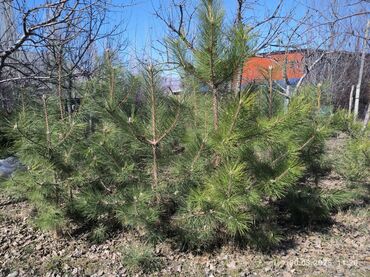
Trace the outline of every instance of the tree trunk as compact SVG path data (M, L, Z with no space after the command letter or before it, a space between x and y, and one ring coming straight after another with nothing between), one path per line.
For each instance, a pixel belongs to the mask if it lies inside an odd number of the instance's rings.
M365 38L363 42L363 47L362 51L360 67L359 72L359 77L358 82L356 88L355 98L354 113L354 120L356 120L358 115L359 110L359 106L360 92L361 88L362 80L364 69L366 54L367 43L369 28L370 30L370 20L368 20L365 33Z
M291 95L290 94L290 87L291 86L287 85L286 92L286 97L284 99L284 108L285 114L288 110L288 108L290 100Z
M241 88L242 83L242 79L243 65L236 70L232 81L232 89L237 100L238 98L239 100Z
M269 118L272 118L273 114L273 92L272 75L272 67L269 67L269 97Z
M64 118L64 109L62 91L62 54L61 50L59 50L58 57L58 94L59 102L60 114L62 121Z
M158 171L157 154L157 146L156 144L152 144L152 152L153 158L152 173L153 179L152 186L152 190L155 190L157 188L158 184Z
M241 66L237 68L232 82L234 87L232 88L235 94L235 96L238 100L239 99L241 90L242 78L243 68L244 64L244 60L243 59ZM243 24L243 7L245 3L245 0L237 0L238 4L237 2L236 20L235 18L234 26L238 26L239 24Z
M67 109L70 120L71 120L71 116L73 111L72 108L72 85L73 87L72 75L70 74L68 78L68 90L67 105Z
M50 154L51 148L51 134L49 124L48 112L47 105L47 98L45 94L43 95L42 96L43 105L45 120L45 125L46 139L48 154Z
M218 108L219 103L218 102L218 92L217 88L213 85L212 85L213 103L213 117L214 129L217 130L219 125Z
M154 73L155 75L154 70L152 66L149 66L148 71L149 76L150 80L149 91L150 89L151 113L151 129L152 135L151 133L152 138L151 142L153 159L152 170L152 175L153 179L152 186L152 190L156 190L158 183L158 174L157 153L157 148L158 144L157 139L157 133L156 118L157 114L156 113L156 109L157 101L155 93L155 88L154 77L155 79Z

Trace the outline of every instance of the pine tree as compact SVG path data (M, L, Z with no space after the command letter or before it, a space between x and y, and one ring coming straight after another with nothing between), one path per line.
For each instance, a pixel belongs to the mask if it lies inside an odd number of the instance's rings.
M321 168L321 159L324 152L324 143L328 135L328 121L320 117L315 91L309 90L293 98L286 114L277 107L274 112L272 105L275 97L270 89L266 102L262 91L258 92L253 86L243 89L238 99L223 96L220 109L220 95L229 95L225 84L247 56L249 51L247 46L248 38L244 29L239 26L232 30L233 34L229 42L223 36L226 32L222 21L223 13L217 1L202 1L199 15L200 31L194 44L191 44L180 31L178 40L170 40L174 57L182 67L187 77L191 76L198 81L198 89L206 84L212 93L212 98L210 102L207 94L192 94L187 103L195 113L187 125L186 136L183 141L185 150L177 165L178 180L176 194L173 198L179 207L172 220L172 224L179 232L182 241L190 247L206 248L225 239L248 238L258 243L276 243L279 239L273 223L279 217L275 212L275 205L295 193L296 186L302 178L314 177L317 181ZM208 124L209 110L213 109L213 129ZM265 239L258 239L257 233Z
M9 190L27 197L35 206L37 210L36 221L40 227L55 231L57 235L66 222L67 205L73 198L76 184L74 178L79 169L78 160L81 156L79 150L81 150L79 142L84 135L85 129L85 124L76 112L71 121L61 120L56 97L43 95L36 103L29 103L25 109L21 111L15 121L13 129L13 135L16 141L15 146L15 150L21 161L27 167L27 171L17 173L9 182L7 186Z
M280 236L276 232L279 215L276 210L276 205L283 203L287 213L301 214L298 210L305 207L299 203L316 203L315 207L307 205L309 212L321 219L326 218L333 207L349 197L343 192L335 192L331 195L311 187L309 183L302 186L303 178L318 178L318 174L322 171L321 165L324 152L324 143L330 134L329 129L330 120L321 116L317 109L317 103L314 91L309 90L297 96L293 97L287 112L281 111L272 116L261 111L258 94L247 89L241 92L240 101L230 99L222 104L226 107L221 114L219 128L215 130L198 129L193 136L193 140L185 145L184 157L178 165L179 175L188 174L179 184L180 188L185 184L190 185L190 190L184 192L179 200L179 208L173 219L173 226L178 229L183 242L188 246L194 248L207 248L225 239L238 239L247 240L265 247L270 243L278 243ZM213 153L218 153L220 160L219 166L214 167L212 160Z
M28 170L17 174L8 183L8 189L26 196L37 208L36 222L43 228L58 231L72 221L91 228L91 238L97 241L103 241L113 227L134 228L147 239L159 235L175 234L185 247L205 249L226 241L248 242L263 247L278 243L280 238L278 221L287 217L296 222L305 215L310 223L328 219L332 210L348 200L348 195L340 191L324 191L317 186L323 167L323 157L325 153L325 142L332 132L333 118L321 113L320 92L315 88L302 89L301 93L292 97L288 109L283 111L270 87L269 94L252 86L244 88L236 98L229 90L227 84L248 54L248 37L244 28L237 26L228 31L223 25L223 13L217 1L203 0L199 12L200 29L198 39L193 46L180 31L179 39L170 41L173 53L183 68L187 86L183 96L166 95L161 87L161 70L151 64L143 64L141 74L134 75L115 63L111 52L106 52L97 76L81 85L82 103L74 112L68 111L68 118L62 113L60 97L44 96L34 103L22 107L14 124L15 150ZM356 162L366 161L366 151L355 152L350 148ZM210 93L202 91L206 84Z
M86 88L88 101L84 104L86 116L92 116L95 123L94 129L88 140L89 145L86 152L86 162L80 178L85 183L85 187L77 198L74 206L80 214L96 226L107 226L107 222L114 222L133 227L144 232L150 231L152 225L158 225L161 208L161 191L165 190L166 184L163 175L173 155L173 135L177 132L177 126L181 109L181 105L175 98L166 96L160 88L160 71L151 65L143 67L143 71L139 76L135 76L112 64L111 59L106 58L101 76L89 83Z
M224 20L224 12L218 0L202 0L199 6L198 17L198 33L196 34L197 40L192 44L181 30L177 39L169 39L168 41L174 57L186 74L192 76L201 82L203 86L207 86L212 95L212 103L213 125L214 129L217 129L219 125L219 101L222 92L222 88L228 85L232 78L236 70L238 70L249 54L249 49L247 43L249 38L247 30L240 23L229 29L225 27Z

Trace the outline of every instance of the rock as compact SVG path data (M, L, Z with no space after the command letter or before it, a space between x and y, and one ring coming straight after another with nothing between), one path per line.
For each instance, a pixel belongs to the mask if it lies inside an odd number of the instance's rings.
M5 159L0 159L0 178L9 178L12 174L12 173L18 169L20 169L24 170L25 168L26 167L22 166L18 159L15 157L9 157Z
M18 271L13 271L15 272L11 272L11 273L6 276L8 277L17 277L19 273Z

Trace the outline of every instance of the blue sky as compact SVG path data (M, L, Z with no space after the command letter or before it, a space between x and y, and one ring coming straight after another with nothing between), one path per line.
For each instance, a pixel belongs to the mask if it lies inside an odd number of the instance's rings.
M110 13L106 28L109 29L113 26L122 22L126 30L122 35L121 39L126 39L128 43L128 47L125 52L142 54L144 51L149 49L150 41L153 45L157 41L162 39L166 36L167 27L154 14L154 9L161 4L165 7L169 7L173 0L110 0L115 7ZM246 16L251 16L259 18L264 18L272 13L281 0L257 0L258 4L254 5L252 9L247 9ZM225 22L231 24L234 19L237 5L237 0L220 0L225 12ZM289 10L304 2L313 0L284 0L284 9ZM42 4L47 0L27 0L26 5L30 7ZM185 0L195 4L200 2L200 0ZM129 6L123 9L118 6L130 4ZM100 42L99 45L105 47L105 42ZM297 9L297 15L303 9ZM182 0L175 0L176 3ZM157 54L152 52L155 56Z
M154 0L136 0L134 5L129 7L122 13L117 12L113 17L117 17L117 20L124 20L127 25L127 30L126 34L131 47L141 51L150 41L154 41L162 38L165 34L166 28L164 25L154 14L153 6L155 7L159 5L159 2L170 5L170 0L164 0L158 1ZM247 10L247 14L255 17L264 18L270 9L271 12L278 4L279 0L261 0L259 6L255 6L255 10ZM223 0L222 3L225 10L225 20L230 23L234 19L237 0ZM285 0L284 7L286 11L297 6L297 0ZM121 0L112 1L118 4L123 3ZM297 13L299 14L299 8Z
M130 6L123 9L115 8L110 12L106 28L110 28L114 25L123 22L126 29L121 38L127 40L128 46L124 54L127 57L134 53L141 55L146 50L147 54L155 55L158 53L149 52L150 44L157 46L156 41L161 40L166 36L167 27L154 14L154 8L161 4L168 8L171 4L172 0L111 0L113 5L122 5L132 2ZM292 10L294 18L298 19L303 17L308 5L319 11L315 16L315 20L319 21L324 20L327 13L328 15L327 7L331 0L284 0L282 12L283 15ZM247 24L251 22L250 17L256 18L261 20L269 16L274 10L281 0L250 0L246 2L257 2L252 8L246 10L244 14ZM236 10L237 0L220 0L225 10L225 22L231 24L234 19ZM291 33L291 29L297 24L292 20L291 26L288 24L284 24L285 31L279 35L279 39L286 41L286 37ZM312 43L320 44L320 34L311 32L312 38L305 37L296 39L301 41L296 41L298 44L304 39ZM27 5L31 6L38 4L44 3L45 0L26 0ZM259 33L254 33L256 39L260 39L267 27L263 27L258 30ZM355 3L359 0L337 0L339 4L345 5L348 2ZM342 15L350 12L348 6L339 10ZM197 3L201 0L185 0L189 2ZM361 32L364 24L360 23L359 27ZM320 32L327 33L327 30L324 29ZM365 6L370 8L370 3ZM99 45L104 47L105 43ZM182 0L173 0L179 2Z
M145 45L145 43L151 39L157 39L161 37L165 34L166 29L162 22L154 15L154 7L158 7L158 1L152 0L137 0L135 4L127 9L121 16L124 16L128 15L127 24L128 22L127 34L131 43L138 46L139 48ZM223 2L227 17L228 17L232 14L232 10L235 9L235 4L236 0L227 0ZM163 1L164 5L168 2L168 6L170 1ZM119 2L119 0L114 0Z
M162 40L166 36L167 28L161 20L156 17L153 10L161 4L168 7L172 1L168 0L133 0L134 4L126 9L117 11L112 13L110 22L114 24L121 21L125 22L126 30L124 35L128 42L128 46L122 56L123 60L129 61L129 67L132 68L136 66L136 55L142 58L144 54L150 56L156 60L160 59L157 51L151 50L151 43L156 48L161 48L160 44L155 41ZM253 17L263 19L271 15L280 1L278 0L258 0L258 5L254 5L252 9L247 9L245 13L245 17ZM237 0L221 0L225 13L225 23L232 24L236 12ZM307 0L284 0L283 12L293 9ZM113 0L113 4L122 4L130 0ZM301 8L296 11L295 16L300 17L303 13ZM196 3L201 1L196 0L191 0Z

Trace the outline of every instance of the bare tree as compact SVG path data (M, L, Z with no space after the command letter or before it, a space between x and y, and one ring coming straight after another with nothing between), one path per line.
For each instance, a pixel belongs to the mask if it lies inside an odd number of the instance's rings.
M359 41L364 39L363 26L370 14L369 9L369 3L365 1L347 0L340 1L332 0L321 1L311 0L304 4L300 2L300 9L306 14L300 18L294 18L289 21L290 29L279 35L279 39L271 44L272 48L280 50L283 49L287 54L292 50L298 50L305 54L302 61L303 67L303 72L296 84L292 84L286 74L286 70L283 69L285 86L280 86L282 97L283 95L288 103L291 94L297 93L303 84L311 84L315 86L321 82L323 85L323 95L328 104L332 104L335 107L348 107L348 98L351 87L356 81L360 57ZM361 96L362 112L366 102L366 92ZM369 67L365 65L368 58L365 58L364 78L369 75ZM288 67L287 59L284 68Z
M83 78L89 78L95 71L96 58L93 57L97 51L97 42L107 40L112 37L117 36L123 31L119 21L116 25L110 24L109 28L102 28L107 23L110 6L110 0L45 0L34 6L21 0L7 0L5 4L7 9L14 13L13 19L7 21L8 26L13 26L13 35L8 34L11 29L7 28L1 33L0 50L0 84L3 88L2 94L9 98L12 90L6 89L6 86L17 84L37 85L38 88L50 88L57 85L60 98L65 90L67 93L68 106L70 110L70 101L75 80ZM121 8L125 7L122 3Z

